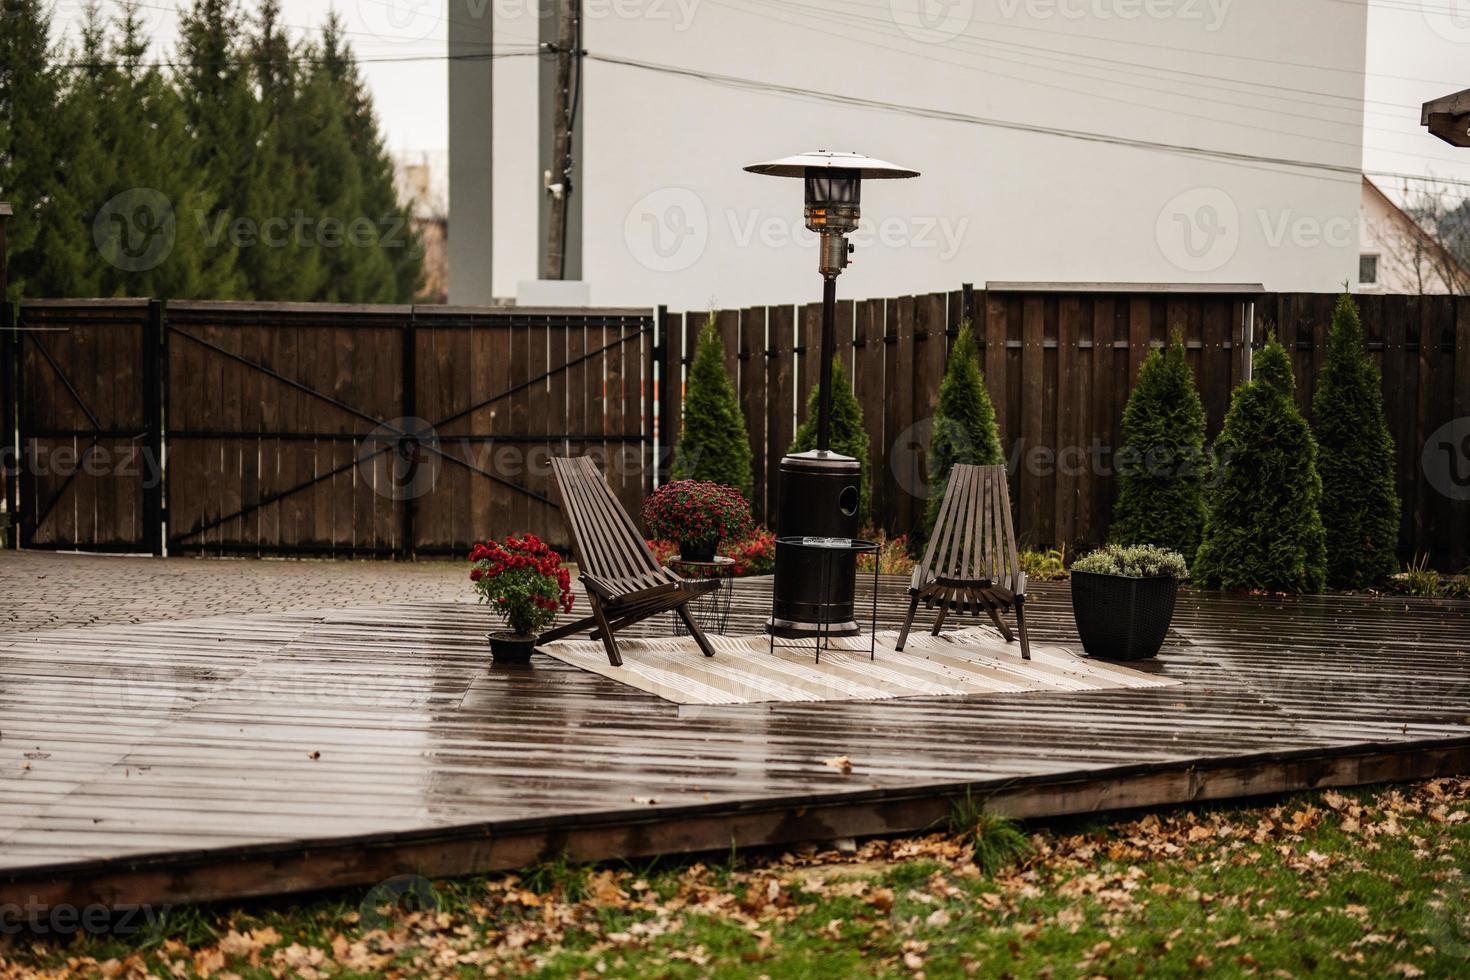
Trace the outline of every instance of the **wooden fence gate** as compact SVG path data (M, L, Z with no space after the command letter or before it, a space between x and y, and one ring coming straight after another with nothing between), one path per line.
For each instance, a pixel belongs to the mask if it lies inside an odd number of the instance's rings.
M161 551L162 459L157 349L159 304L145 300L70 300L22 304L18 312L7 306L4 318L16 327L6 332L15 408L6 412L7 422L14 415L19 437L6 495L13 514L19 513L18 538L21 547L157 553Z
M570 544L550 495L550 456L587 453L598 458L623 503L634 510L653 482L653 315L643 310L570 311L107 300L22 303L15 330L4 330L6 431L12 406L19 406L18 444L6 440L6 512L19 515L22 547L162 553L193 554L392 556L461 554L484 537L531 531L558 548Z
M459 554L487 536L529 531L558 546L569 544L550 495L550 455L588 452L601 457L621 498L633 508L652 485L652 422L641 383L651 356L653 319L647 311L558 311L170 302L166 311L169 552L378 556Z

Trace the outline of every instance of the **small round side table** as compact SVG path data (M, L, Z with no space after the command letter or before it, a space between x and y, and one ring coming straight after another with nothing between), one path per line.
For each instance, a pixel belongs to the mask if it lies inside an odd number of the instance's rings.
M668 560L669 567L681 577L692 580L718 580L718 588L691 601L688 605L689 612L703 631L720 634L727 631L733 586L735 562L733 558L717 555L710 561L695 561L676 558ZM688 632L679 616L675 613L672 617L674 635L684 635Z
M862 539L833 537L786 536L777 538L778 545L807 552L818 557L820 570L817 595L822 598L817 603L818 621L811 635L818 665L822 650L830 648L830 615L833 605L830 599L830 587L834 573L834 560L837 556L875 554L880 549L878 543ZM878 575L878 561L874 558L872 615L869 623L870 661L876 657L876 634ZM774 653L777 635L790 636L769 625L769 652ZM773 594L772 620L775 616L777 597Z

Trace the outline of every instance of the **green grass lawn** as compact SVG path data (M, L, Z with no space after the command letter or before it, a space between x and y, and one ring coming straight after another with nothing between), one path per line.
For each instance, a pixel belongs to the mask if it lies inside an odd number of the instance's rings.
M1259 807L1168 810L1118 822L1014 828L960 805L955 811L969 831L864 843L850 855L812 849L711 863L595 867L541 866L519 874L433 883L403 879L381 888L239 908L178 909L137 935L60 939L7 930L0 934L0 979L42 974L123 977L443 976L840 978L850 976L939 977L990 976L1282 976L1445 977L1470 975L1470 787L1469 777L1398 787L1305 795ZM378 903L387 893L407 890L404 901Z

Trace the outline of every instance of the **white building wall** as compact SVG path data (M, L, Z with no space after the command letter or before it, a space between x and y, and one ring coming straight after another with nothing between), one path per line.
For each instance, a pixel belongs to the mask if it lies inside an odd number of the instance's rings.
M1032 0L585 0L584 46L592 52L1024 124L1333 165L1351 172L1306 171L1254 161L1228 161L813 101L589 60L585 65L585 266L593 303L694 308L812 300L819 292L814 241L802 231L800 183L744 174L746 164L811 148L851 149L924 171L918 180L865 185L863 210L870 227L839 287L846 296L879 296L956 288L961 281L1261 282L1270 290L1329 290L1357 276L1365 6L1326 0ZM535 58L510 58L495 62L494 292L508 297L538 266ZM494 3L497 46L534 40L537 25L523 7Z

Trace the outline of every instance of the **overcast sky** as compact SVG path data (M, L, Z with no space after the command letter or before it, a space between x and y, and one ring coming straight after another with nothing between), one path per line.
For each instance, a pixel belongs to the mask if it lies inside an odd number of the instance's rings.
M1470 149L1458 152L1426 134L1419 124L1418 106L1424 101L1470 85L1470 0L1371 0L1365 84L1364 170L1470 179ZM315 33L333 6L341 13L372 90L390 147L396 153L439 152L448 147L447 127L444 0L283 0L283 19L297 38ZM176 43L178 0L144 0L138 7L159 54L169 54ZM979 0L969 32L981 37L991 30L986 15L999 13L1002 5L1035 0ZM74 40L82 0L57 0L58 21L67 40ZM769 26L752 10L748 34L729 38L732 46L749 45L756 50ZM522 45L531 40L535 25L527 18L519 18L516 38L503 31L496 45ZM665 0L672 9L696 10L700 0ZM1313 63L1311 38L1302 39L1301 63ZM1374 177L1390 191L1402 182L1389 177ZM1231 0L1199 0L1228 12ZM1238 3L1293 3L1299 0L1232 0ZM1052 0L1084 8L1087 0ZM1269 81L1269 66L1252 78ZM492 0L498 3L528 4L534 0ZM648 84L671 84L653 75ZM677 62L680 52L671 52L669 60ZM1363 0L1337 0L1348 5ZM700 85L695 80L673 84Z

